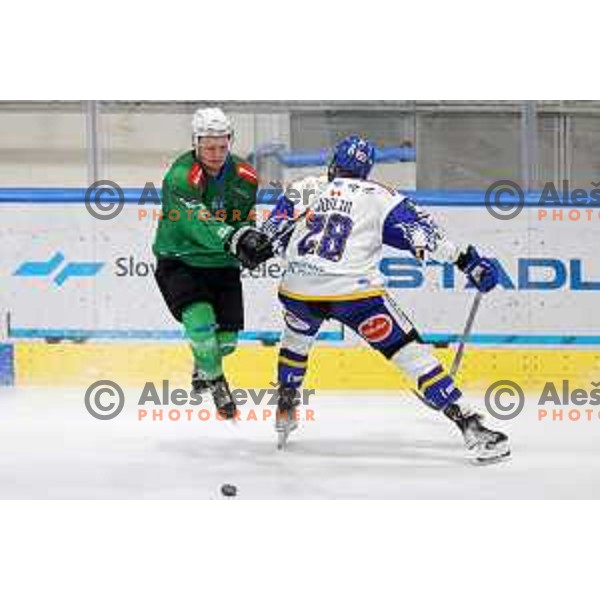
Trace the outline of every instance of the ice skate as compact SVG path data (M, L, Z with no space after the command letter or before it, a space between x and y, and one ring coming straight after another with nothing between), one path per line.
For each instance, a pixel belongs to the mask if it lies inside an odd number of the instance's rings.
M299 396L296 389L281 387L279 390L278 407L276 417L275 429L278 437L277 447L280 451L286 449L289 435L293 431L298 427L298 420L294 418L294 412L296 408L300 403Z
M209 382L200 370L196 366L192 373L191 385L192 389L192 393L199 395L205 394L210 392L209 386Z
M510 456L510 450L508 438L504 433L488 429L482 425L483 415L471 408L454 403L450 405L444 410L444 414L457 425L463 435L467 449L472 452L476 461L483 464L505 460Z
M192 374L192 392L196 397L199 396L204 400L212 399L214 401L218 414L226 419L231 419L235 416L236 406L231 396L228 384L224 376L211 380L207 379L196 367Z
M232 419L236 416L237 409L236 405L231 396L229 386L224 376L222 376L214 380L208 382L208 388L217 409L217 413L222 417L226 419Z

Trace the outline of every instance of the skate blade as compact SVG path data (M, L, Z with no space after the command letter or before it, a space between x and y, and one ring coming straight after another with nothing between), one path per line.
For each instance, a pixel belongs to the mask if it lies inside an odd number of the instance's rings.
M511 454L510 448L506 444L505 446L494 449L493 453L486 453L475 456L475 463L481 465L492 464L506 461L510 458Z
M284 431L280 431L279 433L278 431L278 436L277 449L280 450L286 450L287 448L287 440L289 435L290 434Z
M290 433L297 429L299 423L295 422L287 423L281 427L276 427L276 431L278 435L278 439L277 448L280 450L284 450L287 448L287 444Z

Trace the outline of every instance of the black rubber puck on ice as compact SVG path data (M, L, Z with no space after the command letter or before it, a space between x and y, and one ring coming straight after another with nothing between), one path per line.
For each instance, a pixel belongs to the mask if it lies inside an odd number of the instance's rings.
M224 484L221 488L221 493L225 496L231 497L232 496L236 496L237 494L237 490L236 486L229 484Z

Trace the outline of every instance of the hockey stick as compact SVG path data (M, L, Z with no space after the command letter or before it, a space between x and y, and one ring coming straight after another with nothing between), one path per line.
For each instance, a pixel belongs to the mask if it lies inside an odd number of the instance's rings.
M456 375L460 366L464 352L465 344L467 339L470 335L484 292L478 291L475 296L467 319L463 333L461 338L450 370L450 374L453 379Z
M464 353L466 341L470 335L473 326L483 295L482 291L478 291L476 294L470 309L464 329L457 348L450 371L450 376L454 379L460 367ZM427 403L423 396L416 389L412 389L413 393L421 400Z

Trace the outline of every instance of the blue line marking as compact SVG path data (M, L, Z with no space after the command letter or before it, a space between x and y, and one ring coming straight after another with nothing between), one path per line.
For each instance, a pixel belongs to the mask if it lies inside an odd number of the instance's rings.
M186 338L182 330L109 330L75 329L19 328L12 328L9 335L14 339L96 339L131 340L182 340ZM477 345L557 345L582 346L600 345L600 335L496 334L489 334L483 333L470 335L467 342ZM239 340L278 342L281 336L280 332L272 331L244 331L239 334ZM422 336L427 343L457 343L460 339L462 334L454 333L426 333ZM343 339L343 332L320 332L318 340L339 341Z
M0 188L0 203L49 204L55 203L68 204L84 204L86 188L58 188ZM485 190L397 190L411 197L419 204L423 206L466 207L485 207ZM529 208L538 207L548 209L560 208L575 209L589 208L589 206L573 206L572 204L539 206L540 192L524 194L524 207ZM266 205L274 204L282 189L270 188L262 188L258 191L257 204ZM123 195L125 204L138 204L142 196L143 188L123 188ZM160 204L145 200L141 207L146 209L160 206ZM159 198L161 193L160 184L155 186Z
M183 331L177 330L116 330L72 329L26 328L11 328L10 337L14 339L34 339L38 338L45 339L79 339L146 340L182 340L186 339ZM278 342L281 336L281 332L271 331L243 331L239 333L239 340L250 341L257 341ZM341 330L331 332L321 332L318 337L319 340L338 341L344 339Z
M537 334L484 334L472 334L467 339L467 343L478 345L587 345L600 345L600 335L559 335ZM461 334L444 333L440 334L434 333L429 333L422 336L427 343L455 343L459 342L461 338Z

